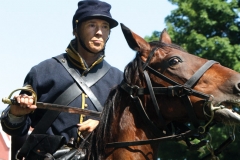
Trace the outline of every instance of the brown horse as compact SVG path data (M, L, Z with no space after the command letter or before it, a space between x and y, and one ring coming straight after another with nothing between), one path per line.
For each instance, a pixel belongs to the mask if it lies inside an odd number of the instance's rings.
M124 80L119 86L112 90L103 110L99 126L95 132L93 138L93 144L90 150L89 159L126 160L140 160L145 159L149 160L157 158L158 145L160 141L165 139L174 140L184 139L183 137L193 136L193 133L200 135L199 138L206 133L213 122L221 122L227 124L240 124L240 117L237 113L232 111L232 104L238 105L240 101L240 74L215 62L204 59L188 53L176 45L172 44L171 39L167 32L163 30L159 41L149 43L122 24L121 23L122 30L130 48L137 51L136 58L125 67L124 74ZM195 129L191 130L182 127L185 122L190 122Z

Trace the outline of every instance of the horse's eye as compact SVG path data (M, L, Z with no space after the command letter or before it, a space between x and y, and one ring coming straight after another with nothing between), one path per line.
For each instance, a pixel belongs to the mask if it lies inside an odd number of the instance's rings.
M169 63L169 66L173 66L179 63L179 62L183 62L182 61L179 57L173 57L175 58L171 58L168 63Z

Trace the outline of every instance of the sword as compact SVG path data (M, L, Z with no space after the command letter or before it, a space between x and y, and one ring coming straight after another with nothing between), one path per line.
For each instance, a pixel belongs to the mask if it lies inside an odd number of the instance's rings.
M101 112L94 111L85 109L83 109L75 107L62 105L57 104L45 103L41 102L37 102L36 105L38 109L42 109L53 110L62 112L66 112L74 114L81 114L89 116L100 117L101 113ZM19 104L15 99L3 98L2 101L4 104L10 104L17 105Z

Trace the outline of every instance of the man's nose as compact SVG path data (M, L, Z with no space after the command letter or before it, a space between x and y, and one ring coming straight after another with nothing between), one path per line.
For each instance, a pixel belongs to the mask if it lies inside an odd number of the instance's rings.
M101 27L98 26L96 30L96 34L98 35L102 35L102 31Z

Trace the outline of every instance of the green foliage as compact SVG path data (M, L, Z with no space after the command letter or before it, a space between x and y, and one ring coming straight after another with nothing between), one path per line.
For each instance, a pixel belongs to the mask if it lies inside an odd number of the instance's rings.
M159 158L162 160L194 160L201 159L210 154L211 154L210 150L205 146L202 147L197 150L189 150L186 144L182 141L178 142L170 141L160 142L159 154ZM225 126L222 124L218 124L210 128L209 135L203 139L208 140L213 150L215 150L230 137L230 133L232 133L233 131L233 127ZM234 142L230 143L217 157L221 160L238 160L240 156L239 150L240 140L239 132L239 128L233 132L235 133L236 137ZM191 141L192 144L196 144L200 141L195 139L195 140Z
M199 152L197 151L192 151L190 152L187 148L186 143L185 145L183 141L177 142L171 141L161 142L159 149L159 158L162 160L181 160L188 159L190 160L197 159L198 155L199 157Z
M161 34L161 32L155 31L154 31L151 36L145 36L144 38L147 42L154 41L158 41Z
M239 63L240 55L240 20L239 16L240 4L237 0L175 0L168 0L173 4L179 6L174 10L172 11L170 15L166 17L165 21L167 25L167 30L171 37L173 42L181 46L190 53L197 55L204 58L209 59L215 60L219 62L223 65L230 68L240 72L240 61ZM161 32L154 31L151 37L147 36L144 38L148 41L154 40L158 40L158 37L156 33L160 33Z

